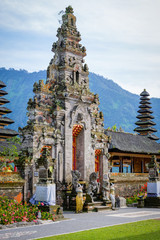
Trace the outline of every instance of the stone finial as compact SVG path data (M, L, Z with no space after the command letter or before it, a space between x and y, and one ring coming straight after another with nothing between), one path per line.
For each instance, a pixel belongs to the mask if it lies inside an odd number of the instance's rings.
M73 15L74 12L72 6L69 5L66 9L65 12L67 14L72 13Z

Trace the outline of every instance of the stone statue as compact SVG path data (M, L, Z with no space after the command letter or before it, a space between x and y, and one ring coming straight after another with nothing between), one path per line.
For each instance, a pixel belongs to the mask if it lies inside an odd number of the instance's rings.
M91 173L91 174L89 178L89 179L88 193L91 197L93 203L93 197L97 194L98 190L97 175L97 174L98 173L95 172Z
M103 176L102 189L102 193L103 201L108 201L109 200L109 196L110 188L109 182L110 176L109 178L109 173L106 174L106 172Z
M153 155L149 164L148 163L149 173L149 180L152 181L156 181L158 179L159 171L159 166L156 160L156 156L154 155Z
M115 207L115 190L114 185L115 184L111 183L110 192L110 197L112 204L112 209L116 208Z
M81 185L79 182L80 176L81 178L81 173L77 170L73 170L71 171L72 177L72 183L74 191L76 191L77 193L78 188L82 186Z
M83 194L82 187L78 187L77 189L76 204L76 213L80 213L83 212L83 207L85 200L83 196Z
M102 186L102 193L103 199L104 201L108 201L109 199L108 195L110 190L109 186L109 182L107 181L103 181Z

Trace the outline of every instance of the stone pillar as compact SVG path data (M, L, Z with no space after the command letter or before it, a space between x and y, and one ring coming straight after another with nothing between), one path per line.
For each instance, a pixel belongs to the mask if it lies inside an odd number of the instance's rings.
M90 117L88 121L86 118L87 127L84 131L84 164L85 168L84 169L84 179L85 181L89 181L89 177L91 173L95 172L95 150L92 148L91 143L91 130L90 119Z
M132 174L134 170L133 165L134 160L132 156L131 159L131 172Z
M25 165L24 174L25 178L24 189L24 194L23 199L24 197L24 202L27 201L27 192L28 178L28 168L26 164Z
M123 159L124 158L120 157L120 173L123 173Z
M100 156L99 169L99 173L100 187L100 191L102 190L103 182L104 181L106 181L106 179L102 179L105 177L103 176L108 176L108 160L106 156L103 152L102 150L102 154Z
M64 150L65 148L64 155L65 153L64 159L65 157L64 162L63 175L63 179L64 181L70 183L68 182L72 182L71 169L72 171L72 127L70 127L70 116L69 112L66 112L65 115L65 145ZM68 108L68 106L65 107Z
M58 181L62 182L63 180L63 153L60 151L59 150L58 157L58 168L57 169Z
M104 154L102 160L103 158L103 175L108 173L108 160L106 156Z
M141 172L144 173L144 159L142 159L141 164Z

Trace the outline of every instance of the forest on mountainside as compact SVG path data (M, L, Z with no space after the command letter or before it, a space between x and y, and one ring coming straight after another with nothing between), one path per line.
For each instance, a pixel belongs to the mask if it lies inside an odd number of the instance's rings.
M133 132L133 129L136 127L134 123L138 120L136 118L139 105L140 96L131 93L127 91L122 88L112 80L107 79L94 73L89 73L90 90L95 93L98 93L100 101L100 110L103 111L104 117L104 122L105 128L111 127L115 124L119 128L121 127L124 131L129 132ZM8 86L4 90L9 93L4 97L11 102L4 106L12 110L12 113L7 116L12 119L16 122L8 127L18 131L18 127L24 127L27 121L26 110L28 99L34 96L33 89L33 84L41 79L46 80L46 70L30 73L25 70L20 70L0 68L0 80L4 82ZM160 98L151 98L151 104L154 118L154 122L156 123L155 129L156 128L158 132L154 134L160 138ZM149 89L146 90L149 92Z

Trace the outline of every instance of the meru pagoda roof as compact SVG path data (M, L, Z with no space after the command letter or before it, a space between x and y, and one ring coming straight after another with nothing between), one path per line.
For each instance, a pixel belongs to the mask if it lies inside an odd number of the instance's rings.
M14 121L7 117L3 117L3 115L8 114L12 112L11 110L5 107L3 107L1 106L7 103L9 103L9 101L8 100L4 98L0 98L0 141L3 141L7 139L8 138L10 138L18 135L19 134L15 131L11 129L4 129L4 127L9 125L13 123L14 123ZM0 96L2 96L8 94L8 93L2 90L0 90ZM0 88L6 87L6 86L1 80L0 83Z
M2 90L0 90L0 96L3 96L8 94L6 91Z
M106 130L105 133L107 136L111 137L111 141L109 147L109 152L121 152L145 154L152 154L150 155L156 154L160 154L160 143L155 142L148 138L148 137L135 134L128 133L122 132L116 132L108 130Z
M0 98L0 105L2 105L10 102L10 101L4 98Z
M1 81L0 82L0 88L6 87L5 83Z
M151 105L150 101L149 94L146 90L145 88L144 90L140 95L140 104L139 108L138 113L140 113L137 117L139 120L135 123L138 127L135 128L134 131L138 132L139 135L145 136L151 139L152 140L158 140L159 138L152 133L157 131L153 126L157 124L150 120L155 118L151 115L154 112L150 109L153 108L149 105Z

